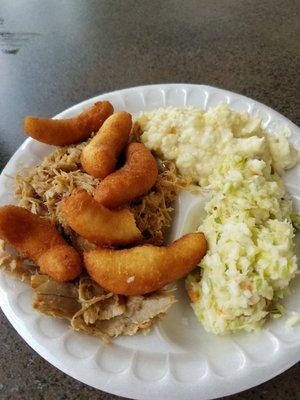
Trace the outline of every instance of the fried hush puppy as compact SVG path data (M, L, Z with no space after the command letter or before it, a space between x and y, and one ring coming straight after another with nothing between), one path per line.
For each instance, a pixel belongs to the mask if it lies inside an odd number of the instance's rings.
M126 161L123 167L108 176L99 183L95 190L94 195L95 200L97 201L107 208L116 208L128 204L135 198L144 195L150 190L157 180L158 172L157 162L149 150L141 143L130 143L126 152Z
M24 208L11 205L0 207L0 238L11 245L24 257L33 260L40 268L41 272L50 276L57 281L63 282L71 280L79 276L82 270L80 257L76 250L65 242L53 224L49 221L37 215L33 214Z
M167 246L163 247L159 247L151 245L143 245L127 249L118 250L98 248L84 252L84 264L90 276L101 286L105 289L116 294L129 295L141 295L155 291L170 283L182 278L192 271L205 255L207 251L207 243L203 233L192 233L184 236Z
M102 179L114 171L121 152L128 142L132 126L132 118L130 114L126 112L119 112L110 116L104 123L97 134L92 139L83 150L81 158L81 163L84 170L90 175Z
M116 210L109 210L96 201L91 195L84 191L80 191L62 200L61 211L63 218L75 232L92 242L99 245L110 246L114 246L135 243L142 239L142 235L135 223L134 215L128 209Z
M39 141L50 145L61 146L69 145L86 139L92 132L97 132L104 122L113 112L113 106L107 101L100 102L97 102L86 110L74 117L67 119L55 119L30 116L25 117L24 122L24 130L27 135Z

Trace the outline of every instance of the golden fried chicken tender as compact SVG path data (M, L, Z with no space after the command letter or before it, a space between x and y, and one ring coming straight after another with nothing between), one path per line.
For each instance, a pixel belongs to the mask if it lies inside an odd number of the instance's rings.
M126 249L118 250L98 248L84 252L84 264L89 274L101 287L113 293L127 295L140 295L155 291L170 283L182 278L192 271L205 255L207 251L207 243L203 233L192 233L184 236L167 246L163 247L159 247L151 245L144 245Z
M130 114L126 112L119 112L110 116L104 123L98 132L83 150L81 158L81 163L84 170L90 175L102 179L114 171L118 160L119 155L128 142L132 126L132 118Z
M33 260L40 268L41 272L50 276L54 279L62 282L71 280L79 276L82 270L80 256L74 248L68 245L51 222L37 215L33 214L24 208L11 205L0 207L0 238L11 245L24 257Z
M116 210L109 210L96 201L91 195L84 191L80 191L62 200L61 211L63 218L75 232L92 242L100 245L111 246L122 245L131 243L135 243L141 240L142 236L135 223L134 215L128 209Z
M116 208L128 204L135 198L146 194L156 182L158 174L158 168L156 160L148 149L141 143L130 143L127 149L126 156L126 161L123 167L106 177L96 188L94 194L94 198L103 205L108 208Z
M50 145L61 146L69 145L86 139L92 132L97 132L104 122L113 112L113 106L107 101L100 102L97 102L86 110L74 117L67 119L55 119L30 116L25 117L24 122L24 130L27 135L39 141Z

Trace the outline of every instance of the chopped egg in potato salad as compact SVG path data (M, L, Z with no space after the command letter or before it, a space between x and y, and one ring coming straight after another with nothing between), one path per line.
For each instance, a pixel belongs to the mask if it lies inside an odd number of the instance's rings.
M260 119L251 117L247 114L233 111L224 103L206 112L195 108L183 108L169 107L142 114L137 119L143 133L141 139L144 144L164 159L174 161L180 173L211 193L211 198L205 206L206 214L204 220L199 217L199 231L204 232L209 244L209 250L195 271L187 277L186 284L194 312L207 331L219 334L224 334L243 329L249 331L254 330L261 326L269 315L276 317L281 315L284 310L280 302L297 270L297 261L293 242L294 228L291 221L292 209L292 202L285 189L281 176L283 171L294 166L300 159L299 152L288 142L288 131L269 136L262 128Z

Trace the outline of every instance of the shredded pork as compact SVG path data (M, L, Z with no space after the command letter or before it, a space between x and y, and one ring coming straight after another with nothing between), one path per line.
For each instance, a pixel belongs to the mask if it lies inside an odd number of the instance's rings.
M65 233L69 236L70 232L60 215L60 202L62 198L68 196L78 189L83 189L92 194L95 188L99 184L99 179L92 177L84 172L80 163L81 152L87 142L80 144L57 148L55 151L46 156L42 163L35 168L26 176L18 174L16 178L17 184L15 195L19 206L25 207L32 212L47 217L54 222L60 227L64 228ZM168 163L161 166L157 181L155 185L150 192L146 195L134 200L130 205L130 209L134 214L137 226L142 232L145 238L145 242L161 245L163 241L164 234L166 230L171 224L172 204L175 199L178 192L183 184L183 180L178 177L174 164Z
M24 259L14 253L4 242L0 241L0 267L6 272L31 285L34 292L33 308L48 315L69 320L72 328L96 335L106 342L120 335L133 335L139 330L146 333L156 320L166 313L175 301L174 293L169 290L162 290L146 296L133 296L127 297L108 293L88 276L83 274L76 281L65 283L60 283L53 280L48 276L40 274L32 262ZM81 152L87 142L80 144L57 148L43 159L42 163L26 174L17 174L15 196L19 205L54 222L67 239L82 253L84 249L96 246L77 235L65 224L60 215L60 202L64 196L68 196L78 189L83 189L92 194L99 181L84 172L80 163ZM174 164L161 165L157 182L149 194L133 201L129 206L135 217L137 225L143 234L145 242L161 245L166 229L171 225L172 204L183 183L178 176Z
M32 263L11 254L6 248L4 243L0 240L0 265L3 270L18 279L31 285L34 291L33 308L40 312L53 317L69 320L73 329L77 331L82 331L100 337L105 343L120 335L135 335L139 330L146 334L155 321L166 313L176 300L172 290L161 290L146 296L131 296L127 297L108 293L89 277L83 274L79 279L72 282L60 283L45 275L40 274Z

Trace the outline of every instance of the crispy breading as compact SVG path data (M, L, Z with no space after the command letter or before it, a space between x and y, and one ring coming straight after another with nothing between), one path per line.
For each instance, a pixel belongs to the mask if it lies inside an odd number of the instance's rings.
M27 135L41 142L52 145L61 146L72 144L86 139L92 132L97 132L104 122L113 112L113 106L107 101L103 101L101 102L97 102L86 110L72 118L66 119L59 119L43 118L32 116L25 117L24 122L24 130Z
M128 204L134 199L147 193L148 193L157 180L158 172L157 162L149 150L142 143L130 143L127 149L126 156L126 161L123 167L106 177L96 188L94 194L94 198L103 205L108 208L116 208Z
M81 162L83 169L89 174L95 177L103 179L104 178L115 170L117 162L121 152L128 142L132 126L132 118L130 114L126 112L119 112L110 116L104 123L98 132L82 151Z
M24 257L33 260L40 268L41 272L47 274L56 280L61 282L71 280L79 276L82 270L80 257L76 250L67 244L52 223L45 219L32 213L21 207L10 205L0 207L0 238L11 245Z
M113 293L127 295L139 295L148 293L159 289L168 284L184 277L194 269L204 256L207 250L207 243L203 233L192 233L184 236L167 246L163 247L159 247L151 245L144 245L135 247L128 249L116 250L99 248L90 250L84 252L84 264L89 274L100 286Z
M84 191L80 191L62 200L61 206L61 212L64 219L74 231L86 239L99 245L113 246L122 245L139 242L142 237L140 232L135 223L134 215L128 209L116 210L110 210L100 204L90 195Z

